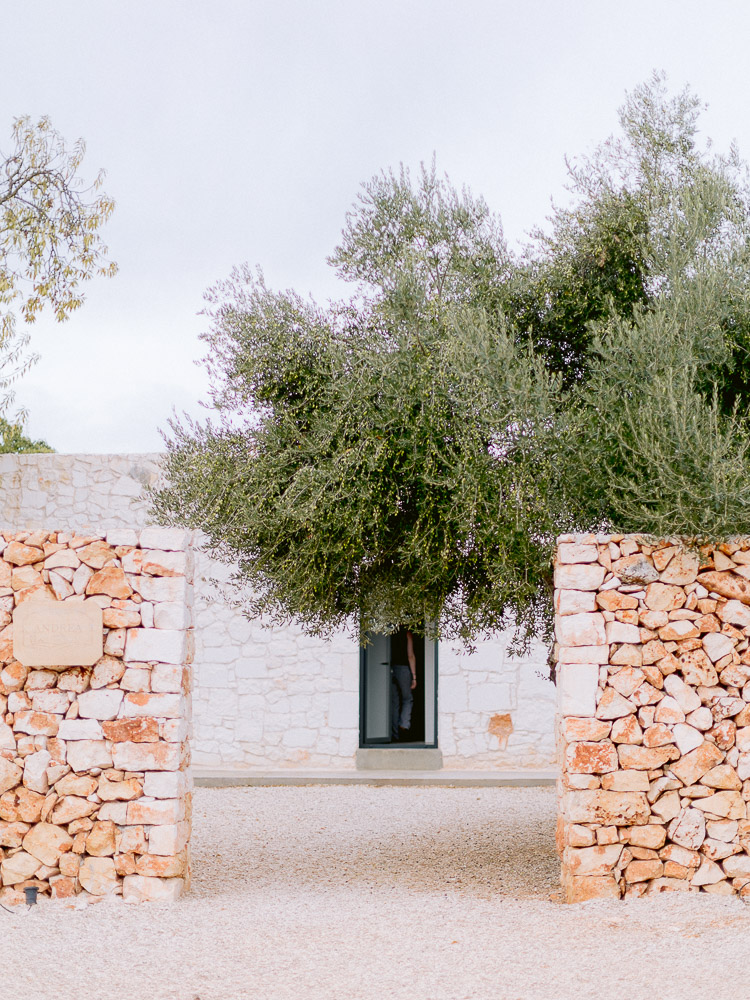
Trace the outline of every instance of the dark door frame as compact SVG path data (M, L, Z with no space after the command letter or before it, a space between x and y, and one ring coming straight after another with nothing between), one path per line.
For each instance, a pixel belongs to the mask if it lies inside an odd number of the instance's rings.
M359 749L391 747L402 749L416 748L423 749L437 749L439 736L438 729L438 683L439 679L438 660L438 652L439 644L436 639L433 644L434 651L432 668L434 672L434 695L432 708L434 715L434 742L391 743L390 740L374 740L364 741L364 723L366 716L366 686L365 679L367 659L367 647L360 647L359 722ZM425 654L425 674L427 673L428 667L427 657ZM430 707L425 702L425 715Z

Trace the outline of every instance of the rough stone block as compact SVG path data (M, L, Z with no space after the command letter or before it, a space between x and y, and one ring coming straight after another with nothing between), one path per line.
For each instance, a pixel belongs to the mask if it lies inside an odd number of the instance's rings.
M102 896L113 892L118 883L118 878L112 857L99 857L85 856L80 864L78 878L83 888L93 895Z
M716 632L709 632L703 636L702 640L703 644L703 648L713 663L715 663L723 657L733 652L736 641L729 636Z
M162 550L151 549L140 551L140 572L145 575L169 577L187 576L187 556L185 552L170 552Z
M603 566L595 563L588 564L556 565L554 573L554 584L557 589L588 591L597 591L603 582L606 572Z
M98 818L103 821L111 821L120 826L126 825L127 819L127 801L106 801L101 806L98 813Z
M125 670L120 682L120 686L123 690L133 692L140 692L149 691L151 684L151 671L146 667L130 667Z
M641 882L662 877L664 868L663 863L659 860L635 860L626 866L624 875L626 882L630 883Z
M558 618L556 626L556 636L561 645L570 646L594 646L603 644L608 641L605 631L605 624L603 615L599 612L566 615Z
M179 770L184 759L184 750L180 744L120 742L112 744L112 760L116 768L131 771L175 771Z
M120 714L123 719L144 717L153 718L180 718L187 715L187 701L183 695L176 693L129 692L123 699Z
M713 743L706 741L699 747L670 764L670 771L681 781L688 786L697 782L711 769L722 763L725 754Z
M564 717L561 721L561 729L563 737L568 741L598 741L606 739L609 735L612 728L611 723L593 718Z
M70 740L74 741L83 740L101 740L104 738L101 724L97 719L81 718L77 719L63 719L60 723L58 738L66 741Z
M138 546L138 533L132 529L119 528L108 531L105 537L107 544L113 547L118 546Z
M8 760L4 757L0 757L0 795L15 787L21 782L23 774L23 769L12 761Z
M746 878L750 879L750 855L743 853L725 858L722 862L723 869L727 876L731 878Z
M177 900L183 892L184 884L184 878L159 878L134 874L125 876L123 880L123 900L127 903L160 902L172 902Z
M188 598L190 588L185 578L179 577L171 578L167 577L163 578L140 575L132 575L128 577L134 590L142 597L144 601L158 603L162 602L177 603L189 603Z
M186 656L186 633L180 630L164 629L148 629L141 628L128 630L124 656L125 661L134 661L147 662L152 661L171 664L181 664L185 662Z
M564 878L563 883L564 898L567 903L585 902L593 899L608 898L620 898L618 883L612 874L603 876L583 877L568 876Z
M20 711L15 714L13 725L14 732L35 736L56 736L58 732L60 717L54 714L29 711Z
M61 855L69 850L73 843L72 838L64 828L53 824L40 822L34 825L23 838L23 849L37 859L39 863L52 867L57 866Z
M662 847L666 840L666 830L664 826L660 824L648 824L646 825L633 827L629 832L629 843L636 846L648 849L656 850Z
M683 586L693 583L698 575L699 565L699 557L697 553L689 551L678 551L670 560L665 570L661 571L660 578L663 583Z
M673 844L692 850L698 850L705 839L706 829L705 819L702 812L686 806L670 823L668 827L668 835Z
M612 687L607 687L599 701L596 711L597 718L604 720L615 720L637 713L637 707L633 702L624 697Z
M567 846L574 847L586 847L593 846L596 842L596 836L593 830L587 827L576 824L567 824L567 831L561 816L558 816L558 828L560 837L566 833L567 841ZM558 851L562 854L563 841L558 839Z
M673 744L654 748L625 744L620 744L618 750L620 764L622 768L648 771L660 768L666 763L679 758L679 752Z
M718 607L716 614L722 622L733 624L745 628L750 626L750 608L739 601L735 600L730 600Z
M701 811L713 817L721 819L738 820L746 818L746 806L741 794L736 791L726 790L701 798L694 799L692 803L693 808Z
M66 756L67 762L76 773L86 772L94 768L112 767L113 757L104 740L81 740L68 742Z
M593 717L596 712L596 696L598 684L599 670L598 664L558 664L557 671L557 690L559 711L562 716Z
M143 528L140 533L140 544L142 549L155 549L171 551L181 551L188 547L189 535L185 529L155 526Z
M571 590L558 590L555 594L555 610L558 615L566 616L573 614L593 612L597 610L596 599L596 594L593 592L587 592Z
M598 561L598 547L594 544L561 542L558 546L557 553L558 563L565 564L594 563Z
M185 818L185 804L184 799L177 798L169 799L159 799L144 796L128 803L127 812L127 824L148 826L159 825L175 825Z
M610 741L602 741L598 742L575 742L568 745L565 755L565 767L568 773L601 774L617 770L618 766L618 755L615 747Z
M32 878L40 866L40 861L35 857L24 851L20 851L10 857L4 859L0 865L0 880L4 886L14 885Z
M91 690L78 695L79 716L83 719L104 720L111 720L116 718L123 700L123 691L116 689L108 689Z
M165 719L160 725L160 738L170 743L182 743L186 742L189 736L190 729L189 724L186 718L173 718Z
M613 772L608 774L604 774L602 778L602 788L615 791L632 791L647 792L649 788L649 781L647 772L636 770L613 770Z
M147 772L144 776L144 794L149 797L161 799L166 798L178 798L183 797L189 793L192 787L192 780L189 772L182 770L178 771L165 771Z
M187 852L183 851L178 855L173 857L157 855L144 854L136 859L136 873L140 875L171 878L181 877L187 872L188 860Z
M567 847L564 853L564 861L572 876L593 876L610 874L619 861L623 848L623 844L615 843L616 844L577 848Z
M154 826L150 828L148 835L149 853L158 855L171 856L179 854L187 845L189 834L189 824L183 821L175 824Z
M650 808L645 794L636 792L619 792L603 790L571 791L566 798L567 820L576 823L597 823L605 826L612 825L617 826L646 825L650 815Z
M151 691L161 693L178 693L183 690L184 682L184 667L179 664L163 664L159 663L154 666L151 672L150 681Z
M641 640L638 626L618 621L613 621L606 624L606 635L604 641L611 643L620 643L639 644Z
M191 617L188 609L184 603L176 603L167 602L154 605L153 618L153 624L156 629L179 630L184 630L190 627L191 623Z
M132 719L120 719L103 723L102 727L105 738L117 742L137 742L154 743L159 741L159 724L156 719L148 718L134 718Z
M609 661L610 651L609 644L603 645L570 647L564 646L560 646L558 652L558 663L586 663L605 664Z

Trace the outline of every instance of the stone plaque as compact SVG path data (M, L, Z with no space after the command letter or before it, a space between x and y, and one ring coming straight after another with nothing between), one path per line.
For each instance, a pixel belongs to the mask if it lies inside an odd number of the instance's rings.
M28 600L14 610L13 627L13 647L15 657L26 667L58 667L94 665L103 655L103 623L102 610L94 601L74 602L57 602Z

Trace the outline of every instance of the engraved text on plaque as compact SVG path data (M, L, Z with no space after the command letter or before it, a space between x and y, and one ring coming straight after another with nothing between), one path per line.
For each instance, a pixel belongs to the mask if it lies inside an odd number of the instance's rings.
M94 601L74 602L54 602L29 600L18 606L14 611L13 626L13 645L15 658L27 667L85 666L92 665L100 659L103 652L102 610Z

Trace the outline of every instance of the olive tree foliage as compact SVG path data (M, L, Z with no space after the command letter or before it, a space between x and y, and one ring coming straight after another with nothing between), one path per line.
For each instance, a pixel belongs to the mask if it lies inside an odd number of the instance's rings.
M619 133L603 142L592 155L568 162L569 204L554 209L548 228L535 229L514 270L511 310L519 325L528 332L550 368L561 373L567 387L585 381L591 359L595 328L614 316L630 319L639 308L648 307L667 293L675 271L686 274L698 260L711 255L729 269L747 235L747 186L745 166L734 148L726 155L717 155L697 143L701 101L687 89L671 96L663 74L654 74L650 80L634 89L618 112ZM743 367L749 342L745 312L735 295L733 319L725 326L738 374ZM721 377L729 384L733 373L725 368Z
M609 221L609 242L634 248L620 287L639 288L638 295L612 293L602 301L593 296L598 314L584 326L578 354L571 350L570 396L565 410L576 425L561 456L562 489L580 500L585 522L630 531L713 539L750 531L750 488L747 420L750 335L750 205L745 167L734 149L725 157L697 147L700 101L687 90L671 98L660 75L632 93L620 114L623 138L607 142L592 159L572 171L575 187L583 195L576 209L555 215L552 237L539 243L546 250L559 246L560 234L578 233L579 241L568 240L578 251L551 253L537 271L584 273L569 262L581 260L580 246L591 246L592 232L581 222L601 211ZM612 255L606 239L600 239L600 273L611 267ZM567 351L572 340L564 334L557 340Z
M0 408L6 407L12 396L9 387L37 358L26 353L30 335L25 327L19 329L18 318L25 324L33 323L46 304L51 307L57 320L62 321L83 304L82 283L97 275L112 276L117 266L106 259L107 251L99 231L111 214L115 203L100 190L105 175L101 170L89 186L78 173L86 150L81 138L69 148L46 116L35 121L26 116L14 120L11 150L0 154Z
M541 490L545 449L552 433L558 382L498 315L485 308L505 279L511 262L499 226L483 202L455 191L431 169L413 183L406 172L377 176L362 192L331 262L355 288L351 301L324 309L291 293L276 294L245 267L210 292L207 366L213 379L215 416L204 424L173 422L166 467L169 485L154 497L156 516L204 530L211 548L239 566L239 579L253 587L247 610L277 621L294 618L316 635L347 627L358 635L404 625L466 640L516 618L530 635L538 630L544 603L540 574L549 576L548 540L528 526L544 524L546 501Z
M621 135L570 168L571 199L517 254L508 249L499 223L483 201L437 177L434 165L412 180L407 171L382 174L364 186L330 262L353 289L350 299L324 308L291 292L270 291L259 274L243 267L208 293L207 367L211 375L213 414L205 423L174 420L168 440L167 485L152 496L158 520L202 529L210 549L237 566L247 611L275 622L296 619L315 635L346 627L362 639L368 630L391 630L402 624L469 643L497 628L515 624L519 643L551 635L551 557L558 532L605 529L701 538L750 530L750 468L746 411L747 352L748 198L742 165L735 153L720 158L696 145L699 102L687 91L672 98L658 75L630 95L620 114Z

